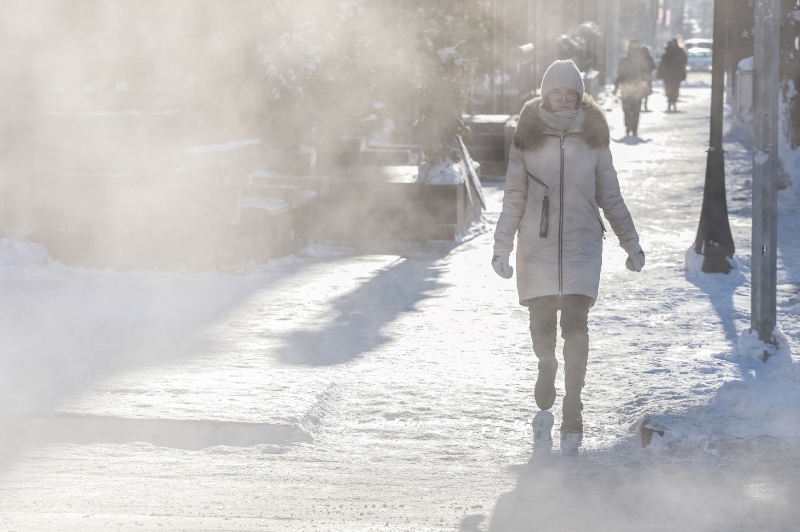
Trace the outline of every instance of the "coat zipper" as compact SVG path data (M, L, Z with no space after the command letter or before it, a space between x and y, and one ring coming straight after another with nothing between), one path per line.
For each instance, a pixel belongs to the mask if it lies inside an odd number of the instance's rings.
M526 170L527 173L530 178L543 187L544 187L547 192L550 188L542 181Z
M559 217L559 240L558 244L559 248L558 263L558 277L559 281L558 292L559 297L562 297L563 293L563 225L564 203L564 154L565 152L564 137L559 137L560 141L560 179L559 198L560 202Z
M545 192L542 203L542 211L540 223L539 238L546 238L548 233L549 198L549 187L542 181L526 170L528 176L545 189Z

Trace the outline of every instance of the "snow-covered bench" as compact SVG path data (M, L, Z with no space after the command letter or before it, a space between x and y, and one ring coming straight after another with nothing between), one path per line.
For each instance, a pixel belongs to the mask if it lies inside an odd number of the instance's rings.
M186 150L187 166L192 192L187 194L190 200L189 210L195 208L195 217L202 219L212 235L205 250L198 246L195 252L207 256L204 260L212 260L209 254L219 253L221 262L232 265L265 261L294 253L309 242L316 213L315 206L319 199L329 194L328 178L309 174L315 166L315 153L310 147L294 152L268 151L258 139L246 139L219 145L198 146ZM277 168L289 173L282 173L272 169Z

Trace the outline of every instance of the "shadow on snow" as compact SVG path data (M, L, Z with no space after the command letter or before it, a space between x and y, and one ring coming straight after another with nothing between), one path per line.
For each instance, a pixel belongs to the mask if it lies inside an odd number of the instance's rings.
M317 328L308 328L291 333L285 338L284 345L278 348L278 355L281 361L291 364L319 366L338 364L348 362L389 342L391 338L382 331L383 327L396 320L401 314L414 311L415 305L430 296L426 294L440 286L437 280L439 273L434 260L420 261L402 258L389 266L351 292L343 295L332 301L330 308L330 320Z

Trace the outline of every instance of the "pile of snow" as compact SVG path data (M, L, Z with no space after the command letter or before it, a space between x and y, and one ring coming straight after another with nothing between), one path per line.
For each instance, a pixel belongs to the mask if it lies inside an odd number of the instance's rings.
M735 417L737 422L730 425L729 429L740 437L751 437L766 436L777 437L800 436L800 370L797 365L792 364L780 369L770 367L766 374L751 380L728 382L719 389L715 406L722 415Z
M457 185L466 182L466 170L461 162L454 162L449 159L430 168L427 179L429 184L436 185Z
M742 332L739 337L738 341L737 352L738 356L753 361L758 360L765 361L772 364L779 363L791 363L791 352L788 339L777 326L775 327L772 335L775 345L765 343L761 341L756 331L749 329Z
M646 446L646 451L651 453L674 454L692 453L698 451L717 456L720 442L730 437L752 439L763 437L783 438L800 436L800 364L793 364L789 340L777 326L773 332L774 345L762 343L755 331L745 330L739 336L737 349L732 353L719 357L738 363L746 376L739 380L726 382L719 388L704 415L687 418L679 416L645 416L631 426L630 433L636 435L630 440L635 449L646 442L640 441L644 427L650 429L651 440ZM764 362L764 352L770 354Z
M777 326L772 333L776 345L766 344L759 339L756 331L746 330L740 335L736 354L743 363L749 363L751 378L724 383L718 391L714 405L720 415L736 420L728 428L738 436L751 437L765 436L780 437L800 435L800 365L792 363L789 341ZM765 351L769 356L764 363L763 359Z
M662 432L654 432L651 437L650 443L646 445L644 451L653 454L690 455L698 451L716 457L719 453L719 438L714 436L702 435L696 435L675 429L665 428ZM641 422L636 424L636 431L637 437L633 439L633 444L636 449L640 445L641 429Z
M684 271L694 274L697 273L702 273L702 267L704 256L696 253L695 250L694 244L685 252L684 261Z
M41 244L32 242L23 238L13 237L0 240L0 278L37 276L50 273L51 269L58 264L49 255L45 247Z
M685 253L684 260L684 269L687 273L687 278L696 280L705 276L720 281L733 284L740 284L746 279L743 270L743 264L739 261L737 257L727 259L733 268L728 274L718 273L709 274L702 271L703 262L705 257L695 252L694 244L693 243Z

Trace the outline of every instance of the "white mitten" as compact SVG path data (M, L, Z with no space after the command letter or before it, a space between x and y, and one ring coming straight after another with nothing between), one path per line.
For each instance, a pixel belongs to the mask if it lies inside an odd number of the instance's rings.
M645 264L645 254L641 247L637 246L636 250L628 253L628 257L626 261L626 267L631 271L637 272L641 272L641 271Z
M506 279L512 278L513 272L513 267L510 266L509 260L510 252L499 252L494 254L492 261L492 265L496 273L500 276Z

